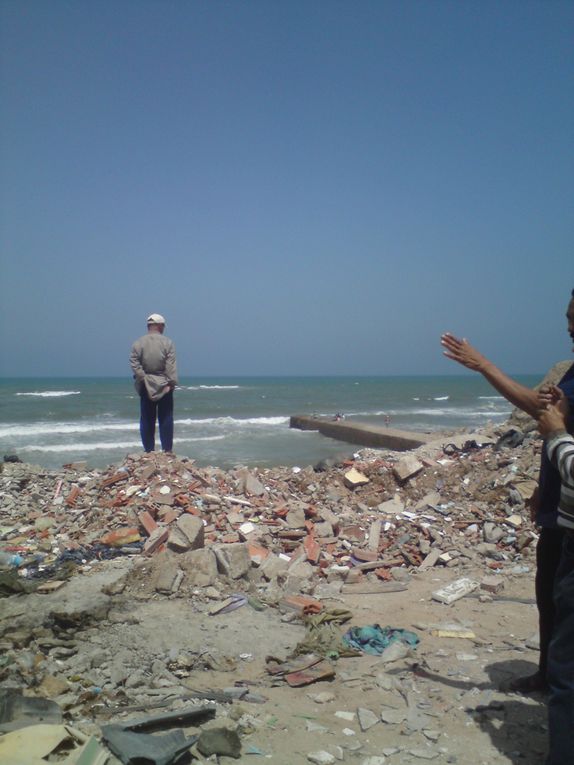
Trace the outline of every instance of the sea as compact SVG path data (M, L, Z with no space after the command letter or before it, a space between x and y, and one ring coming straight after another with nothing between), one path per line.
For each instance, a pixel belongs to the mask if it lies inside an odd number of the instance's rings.
M345 418L387 427L424 432L471 430L489 423L501 425L511 412L511 406L478 375L445 376L327 377L270 377L184 378L175 392L175 454L192 458L199 466L216 466L228 469L236 465L305 467L325 458L352 454L358 447L330 439L317 433L289 428L290 415L303 414ZM122 462L127 453L142 453L139 435L139 400L130 378L101 378L7 378L0 380L0 456L17 455L21 460L48 468L58 468L71 462L87 461L88 467L101 468ZM538 383L543 375L516 377L530 388Z

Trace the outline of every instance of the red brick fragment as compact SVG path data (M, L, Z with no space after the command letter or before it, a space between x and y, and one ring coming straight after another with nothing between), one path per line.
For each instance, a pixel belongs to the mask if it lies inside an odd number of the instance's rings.
M142 511L138 516L138 520L146 532L148 536L152 534L152 532L159 527L148 511Z
M71 490L66 499L66 505L72 508L75 504L77 499L81 493L80 486L74 485Z
M284 610L293 610L301 614L305 612L310 613L312 612L317 613L323 609L323 604L319 601L311 597L303 595L287 595L280 600L279 607Z
M169 524L179 517L179 513L173 510L174 509L170 509L165 512L161 514L161 519L165 524Z
M128 479L128 473L125 471L118 471L118 472L109 477L105 479L101 482L101 487L104 488L108 487L120 481Z
M169 535L169 528L162 528L158 526L144 545L143 552L146 555L150 555L155 552L162 550Z
M248 543L248 553L250 558L255 565L260 565L270 554L268 549L259 545L252 543Z
M140 541L141 537L138 529L131 527L124 527L114 530L103 536L100 540L101 543L110 546L118 547L135 542Z
M310 563L314 564L318 563L321 553L321 549L319 545L310 533L305 539L303 543L307 559Z

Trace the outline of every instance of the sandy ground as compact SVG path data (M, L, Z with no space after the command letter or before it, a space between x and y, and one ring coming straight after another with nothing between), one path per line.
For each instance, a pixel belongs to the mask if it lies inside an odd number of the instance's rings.
M505 589L485 602L478 591L448 606L431 599L432 591L462 576L484 577L484 571L469 567L439 568L412 574L407 591L372 595L343 595L337 600L325 601L325 607L347 608L353 613L352 625L363 626L376 624L414 630L422 641L412 655L385 666L377 655L338 659L335 679L297 688L273 684L264 661L269 654L285 659L306 633L301 623L282 621L282 614L275 608L257 611L247 605L224 615L209 616L210 603L190 598L135 597L127 592L109 598L101 593L102 583L119 576L126 561L101 563L88 575L77 576L57 593L4 599L2 617L42 622L44 613L61 611L59 603L89 601L92 614L97 618L76 633L83 654L95 656L92 666L114 664L118 685L135 672L158 661L164 665L181 654L217 657L216 669L192 668L178 688L223 689L244 682L267 699L264 703L237 702L218 706L217 724L238 724L242 742L241 762L271 761L280 765L307 763L309 753L325 750L343 762L369 764L375 755L394 765L419 762L428 759L436 763L533 765L543 761L547 738L545 699L540 696L525 697L499 690L508 678L535 670L539 653L525 645L536 631L537 614L533 599L534 550L528 551L520 573L504 573ZM97 698L82 719L74 719L74 724L97 733L99 724L125 719L136 714L121 712L117 702ZM356 714L358 708L369 709L379 717L383 711L409 714L407 722L379 722L363 732ZM433 629L460 625L474 632L475 638L454 638L432 635ZM137 712L137 716L165 711L187 702L177 701L171 706ZM98 620L98 608L109 609L106 618ZM239 761L221 756L220 763ZM169 692L159 688L158 700Z

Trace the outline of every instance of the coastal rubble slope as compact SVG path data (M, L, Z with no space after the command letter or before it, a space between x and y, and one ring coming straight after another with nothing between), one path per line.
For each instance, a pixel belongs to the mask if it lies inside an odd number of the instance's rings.
M262 753L285 765L307 762L408 763L430 758L438 763L539 762L546 746L544 700L505 693L504 682L537 662L536 617L533 594L535 531L526 506L535 486L541 441L530 431L517 446L508 446L504 428L452 434L405 454L367 449L337 464L301 468L200 468L190 459L168 454L128 455L121 465L98 471L76 462L55 472L18 462L4 462L1 477L0 549L23 560L2 572L0 693L55 701L65 721L102 746L102 726L135 716L209 702L216 717L200 726L182 725L187 735L222 726L240 735L242 755ZM344 611L346 621L337 631L376 625L416 633L420 643L385 655L334 656L328 650L318 657L329 665L329 673L297 670L302 686L289 685L289 671L273 675L272 666L289 666L316 622L336 620ZM193 745L199 761L211 761ZM231 755L220 754L219 762L233 761Z

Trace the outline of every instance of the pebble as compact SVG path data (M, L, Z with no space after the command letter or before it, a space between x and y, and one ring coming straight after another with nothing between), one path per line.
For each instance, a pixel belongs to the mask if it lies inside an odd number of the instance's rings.
M336 758L328 752L324 751L319 751L315 752L312 752L307 755L307 760L315 765L332 765L336 762Z

